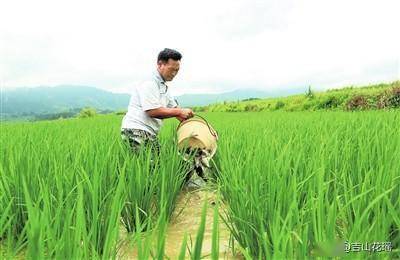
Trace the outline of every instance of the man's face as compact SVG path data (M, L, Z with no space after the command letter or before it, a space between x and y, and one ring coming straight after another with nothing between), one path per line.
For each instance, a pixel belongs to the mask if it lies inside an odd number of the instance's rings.
M165 81L170 81L175 77L179 70L180 66L180 61L177 61L169 58L167 63L160 61L158 64L158 70Z

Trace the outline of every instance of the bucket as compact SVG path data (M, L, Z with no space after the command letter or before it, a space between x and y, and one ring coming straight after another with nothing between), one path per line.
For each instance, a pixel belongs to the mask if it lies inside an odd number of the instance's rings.
M196 114L196 118L192 118L181 122L178 126L177 133L178 149L191 148L195 148L204 149L208 151L211 157L214 155L217 149L217 143L218 137L217 133L204 118Z

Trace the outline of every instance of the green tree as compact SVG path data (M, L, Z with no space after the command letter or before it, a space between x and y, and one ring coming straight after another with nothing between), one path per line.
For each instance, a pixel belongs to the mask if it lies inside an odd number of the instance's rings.
M312 90L311 91L311 86L309 86L306 94L306 97L310 99L314 98L314 94Z
M79 118L85 118L92 117L96 116L97 113L95 108L86 107L88 108L84 108L79 112L78 117Z

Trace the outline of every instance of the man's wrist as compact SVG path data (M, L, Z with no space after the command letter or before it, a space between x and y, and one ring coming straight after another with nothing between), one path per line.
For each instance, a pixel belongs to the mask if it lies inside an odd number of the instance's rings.
M178 117L181 115L181 108L177 108L179 107L175 108L171 108L173 111L173 116Z

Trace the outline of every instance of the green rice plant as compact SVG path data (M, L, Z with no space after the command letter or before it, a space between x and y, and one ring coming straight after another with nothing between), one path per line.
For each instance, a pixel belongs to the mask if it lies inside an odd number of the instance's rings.
M234 239L233 246L246 258L270 259L344 256L351 258L400 258L400 183L398 158L400 158L400 116L398 110L390 111L330 112L306 112L208 113L204 115L219 133L218 150L213 162L215 171L213 175L222 197L223 208L215 205L211 257L216 259L219 255L217 207L226 209L222 216ZM121 243L120 225L121 219L129 232L128 237L139 258L163 258L166 244L165 235L188 169L178 154L174 138L177 122L167 121L160 135L161 148L160 158L156 158L147 151L134 154L123 146L119 134L121 116L110 115L91 118L46 122L0 124L0 255L6 258L24 257L29 258L83 259L90 258L117 258ZM345 242L392 242L393 251L376 253L338 251L338 247ZM189 253L192 258L200 259L204 229L203 214L195 244ZM181 244L180 257L185 258L188 241L186 236Z
M219 168L218 179L225 202L228 206L225 220L240 247L254 258L296 258L314 255L323 244L332 247L346 241L358 242L391 241L394 248L398 248L399 238L394 236L399 228L397 218L390 214L395 209L400 213L399 196L399 179L400 165L394 161L399 157L399 112L383 113L375 112L351 114L337 112L327 113L315 113L267 114L262 121L255 119L261 115L248 116L241 118L226 116L216 123L229 125L234 122L243 127L226 130L216 127L222 136L219 148ZM364 258L367 254L363 252L358 255ZM392 255L398 255L398 251L393 250Z
M211 255L212 259L219 259L219 205L217 202L214 206L213 218L212 245L212 253Z
M206 218L207 207L207 203L204 203L201 216L201 220L196 237L196 239L194 247L191 254L191 259L195 259L197 260L201 258L201 251L203 240L205 230Z
M187 241L187 233L185 233L184 238L182 242L181 248L180 251L179 258L177 259L181 260L184 260L185 258L186 253Z

